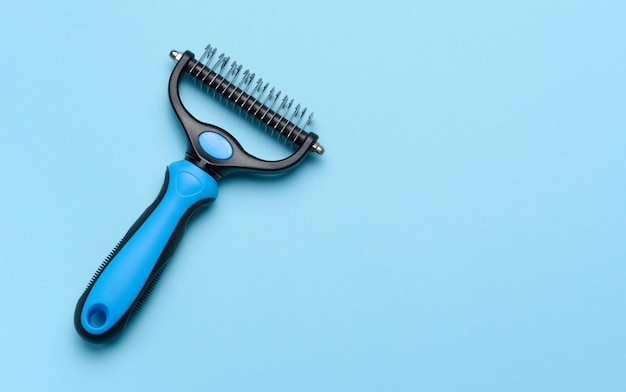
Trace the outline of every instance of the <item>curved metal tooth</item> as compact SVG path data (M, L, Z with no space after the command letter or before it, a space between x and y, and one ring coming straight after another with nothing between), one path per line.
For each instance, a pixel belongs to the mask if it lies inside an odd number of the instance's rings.
M299 117L297 123L295 123L295 128L298 128L306 113L308 109L308 108L305 107ZM298 133L294 138L294 140L298 140L298 139L303 131L303 130L301 127Z
M212 67L211 67L209 72L203 77L202 82L204 83L206 78L210 73L214 73L216 68L220 63L222 60L224 56L224 53L221 53L218 57L216 61ZM207 61L207 65L208 67L208 63Z
M260 121L263 121L268 112L271 111L273 107L276 103L281 94L281 91L278 91L275 96L270 106L267 106L267 109L263 116L261 117Z
M272 135L274 135L274 130L277 130L280 135L280 131L278 131L278 125L280 124L280 120L282 120L285 114L289 109L289 108L293 102L293 98L286 106L287 101L289 98L288 94L283 97L283 101L280 104L280 105L272 117L268 120L267 121L268 125L273 121L277 114L278 114L282 113L280 117L276 122L276 123L272 128Z
M242 92L247 94L247 91L250 86L256 75L254 73L250 75L249 75L248 79L245 83ZM241 105L242 108L249 99L250 99L250 95L248 94L246 99ZM248 114L248 113L246 110L245 116L246 114L246 119Z
M312 121L314 113L312 111L308 118L306 123L305 124L302 128L303 132L306 128Z
M252 96L256 97L259 91L262 86L262 80L263 79L259 78L256 83L255 86L247 97L245 101L241 103L241 108L243 109L245 105ZM243 92L244 91L242 91L236 101L236 103ZM253 106L254 104L254 100L252 104Z
M198 71L195 76L195 82L199 76L202 69L204 69L205 65L203 62L207 59L210 52L212 48L211 45L207 45L204 52L192 69L189 72L189 74L193 74L193 72L195 68L199 63L203 65L198 70Z
M237 62L233 62L231 65L231 68L227 74L226 73L225 80L228 82L223 89L222 92L221 96L223 96L227 90L237 78L240 71L242 67L241 65L237 65Z
M266 83L260 92L259 96L255 98L255 99L251 105L250 107L253 107L255 103L259 101L263 96L268 87L269 83ZM266 100L259 106L253 115L255 117L258 112L263 106L267 100L267 97ZM273 93L274 89L272 88L270 92L270 96ZM261 79L260 79L261 81L263 80Z
M308 109L308 108L305 107L300 115L296 124L296 128L300 126L299 125L301 122Z
M284 134L284 131L288 124L292 124L292 127L288 134L287 134L286 138L290 140L290 137L292 133L295 128L295 124L293 124L292 120L300 110L301 105L299 104L298 103L288 121L280 132L282 133L280 134ZM292 139L292 147L294 142Z
M272 128L271 134L273 137L274 131L276 129L275 127L270 125L273 120L278 113L282 111L288 99L288 97L287 95L283 97L283 98L280 105L279 106L276 111L274 111L273 115L268 119L267 124L269 126Z
M242 76L242 77L239 83L233 91L229 94L228 99L230 99L232 95L236 90L240 90L240 92L236 99L234 101L235 105L241 96L243 93L243 92L240 88L244 82L247 78L250 72L247 68L243 73Z
M280 95L280 91L276 94L274 94L274 87L272 87L272 89L267 97L263 103L262 108L265 108L265 112L259 119L259 123L264 125L268 125L262 121L276 103L277 100ZM270 106L266 106L266 102L268 102L270 101L272 102Z
M204 63L205 68L212 60L214 56L217 51L217 48L213 48L207 57Z
M223 70L226 66L230 60L230 57L226 56L225 57L223 53L219 56L218 60L214 66L214 68L219 64L221 64L216 72L212 70L215 73L213 77L209 82L208 85L211 86L213 82L214 82L218 75L220 75Z
M272 117L275 115L275 110L274 112L273 108L281 94L281 91L278 91L270 105L260 120L263 125L267 127L269 127L269 121L266 123L263 121L268 112L271 111L274 113ZM273 129L272 127L271 135L273 136Z
M219 95L218 98L221 103L222 99L222 95L219 93L218 89L226 79L230 71L230 70L223 75L222 74L222 73L226 68L230 61L230 56L226 57L223 63L220 67L217 74L213 79L214 81L218 75L223 78L222 79L216 87L215 85L215 93Z
M285 115L289 113L292 105L295 99L291 99L287 105L282 109L282 113L279 119L277 120L275 128L280 134L284 136L283 132L287 124L284 125L279 131L278 126L280 123L285 117ZM288 98L286 95L283 102L283 106L285 104L284 103Z

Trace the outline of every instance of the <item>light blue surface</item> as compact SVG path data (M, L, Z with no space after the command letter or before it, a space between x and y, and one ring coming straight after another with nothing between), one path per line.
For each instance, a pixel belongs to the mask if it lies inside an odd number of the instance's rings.
M626 390L626 45L626 4L622 1L443 1L341 3L333 2L68 2L5 1L0 9L0 127L1 235L0 288L0 391L138 390L277 391L616 391ZM87 346L75 333L72 320L75 303L98 265L159 191L164 166L183 157L186 142L167 99L167 81L173 65L168 51L189 49L199 55L209 42L316 112L312 127L327 151L323 157L312 157L290 176L266 179L231 178L220 184L221 198L192 224L156 289L120 340L102 350ZM191 84L183 86L183 99L192 113L235 134L251 152L273 159L287 151Z
M216 180L191 162L182 160L168 165L168 182L165 193L159 203L110 261L98 277L86 298L81 311L81 325L89 334L100 335L110 330L123 316L138 297L181 220L191 207L206 199L215 199L218 193ZM91 319L95 314L99 316L95 319Z

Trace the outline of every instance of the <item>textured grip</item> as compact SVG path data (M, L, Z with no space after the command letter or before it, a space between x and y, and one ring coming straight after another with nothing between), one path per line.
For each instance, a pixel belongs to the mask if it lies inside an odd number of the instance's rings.
M217 197L217 183L215 179L191 162L182 160L168 166L163 187L159 195L129 230L118 246L114 249L96 273L77 304L74 319L76 329L83 338L94 343L103 343L115 337L122 331L138 309L156 282L162 270L178 244L189 220L200 210Z

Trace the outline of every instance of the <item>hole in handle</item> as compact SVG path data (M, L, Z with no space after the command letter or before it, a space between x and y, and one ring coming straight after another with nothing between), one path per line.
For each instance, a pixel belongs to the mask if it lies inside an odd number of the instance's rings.
M95 329L100 328L105 325L108 315L108 309L102 304L97 304L92 306L89 310L87 314L87 321L90 327L95 328Z

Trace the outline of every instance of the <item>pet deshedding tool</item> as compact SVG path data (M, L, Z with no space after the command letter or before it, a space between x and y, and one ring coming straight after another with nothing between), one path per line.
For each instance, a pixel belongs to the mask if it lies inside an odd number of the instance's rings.
M137 220L97 270L77 304L74 317L75 328L85 340L95 343L104 343L119 335L139 309L157 281L164 267L177 246L189 221L217 197L217 182L231 173L245 172L274 174L293 168L311 152L321 154L325 151L317 141L319 136L305 130L312 117L305 108L284 96L248 70L242 71L242 67L222 53L216 57L216 49L209 45L199 60L195 60L192 52L171 51L170 55L177 62L169 79L169 97L173 108L187 136L188 148L184 159L170 164L167 168L163 186L156 199ZM183 75L187 75L218 97L226 100L243 113L291 144L293 153L285 158L277 161L262 160L247 153L232 135L220 127L199 121L188 112L180 98L179 85Z

